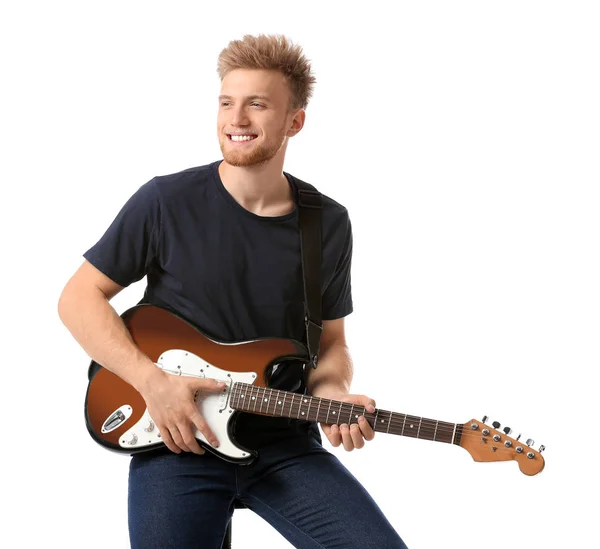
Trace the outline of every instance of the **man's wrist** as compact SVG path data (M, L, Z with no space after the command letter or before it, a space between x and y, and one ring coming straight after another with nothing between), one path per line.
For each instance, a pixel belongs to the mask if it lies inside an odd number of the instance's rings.
M162 370L153 363L149 361L150 362L145 362L138 367L136 373L135 378L132 382L133 387L142 395L149 391L150 387L156 383L156 381L163 378L165 374Z

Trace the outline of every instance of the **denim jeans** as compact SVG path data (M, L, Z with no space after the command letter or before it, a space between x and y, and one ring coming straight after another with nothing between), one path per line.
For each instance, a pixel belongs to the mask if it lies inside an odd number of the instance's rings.
M259 457L250 465L231 464L207 452L203 455L188 453L175 454L168 451L136 454L131 459L129 481L129 530L132 549L219 549L237 499L272 525L296 548L309 549L407 549L405 545L369 494L348 470L311 435L284 440L259 449Z

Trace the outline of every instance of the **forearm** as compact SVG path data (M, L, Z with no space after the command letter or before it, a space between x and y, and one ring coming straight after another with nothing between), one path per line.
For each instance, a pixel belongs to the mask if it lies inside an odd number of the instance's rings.
M150 376L160 371L148 357L134 343L128 330L120 317L100 290L84 288L66 287L60 298L58 309L60 318L76 340L92 359L120 377L139 391Z
M307 380L307 387L308 393L314 396L329 395L333 393L345 394L349 394L353 373L353 365L350 353L346 344L341 343L334 343L327 347L320 358L316 369L310 368Z

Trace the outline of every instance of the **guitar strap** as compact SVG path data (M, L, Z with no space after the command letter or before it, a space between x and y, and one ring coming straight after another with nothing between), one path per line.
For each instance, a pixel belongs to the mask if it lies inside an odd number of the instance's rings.
M313 368L317 368L322 328L321 264L322 258L322 194L311 185L294 177L298 191L297 202L299 209L299 217L302 263L304 294L304 319L306 331L306 339L309 355L310 364Z

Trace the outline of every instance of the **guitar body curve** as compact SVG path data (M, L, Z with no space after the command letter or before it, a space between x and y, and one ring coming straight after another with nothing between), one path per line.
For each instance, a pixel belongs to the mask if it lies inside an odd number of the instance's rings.
M223 393L204 396L197 401L199 410L219 440L220 448L212 448L201 433L196 431L196 437L202 446L225 460L237 463L249 463L255 458L256 453L237 444L233 432L237 413L229 404L231 391L236 381L268 388L272 368L275 364L284 366L287 360L307 360L307 350L303 344L292 339L264 338L246 342L226 343L210 338L198 328L168 309L148 304L135 306L124 313L122 318L137 346L159 367L170 374L213 378L227 383ZM107 449L122 453L131 454L165 447L158 431L147 411L144 399L134 388L118 376L92 360L89 369L89 381L85 399L85 419L87 428L92 438Z

